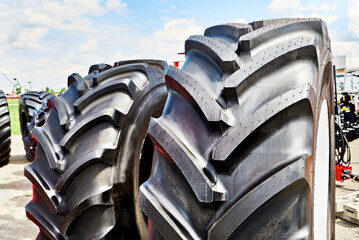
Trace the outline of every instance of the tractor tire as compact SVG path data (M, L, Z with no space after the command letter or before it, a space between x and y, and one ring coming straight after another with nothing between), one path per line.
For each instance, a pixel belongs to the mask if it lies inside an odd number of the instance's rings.
M7 100L4 93L0 89L0 167L2 167L8 164L10 156L11 147L11 135L10 118L8 105Z
M161 118L151 119L148 133L155 147L150 178L140 186L140 207L147 217L150 239L325 239L334 238L334 115L331 47L325 23L317 19L279 19L253 22L249 24L226 24L207 28L203 36L190 36L185 43L186 60L181 70L170 66L165 77L168 90L168 96Z
M135 60L115 63L113 67L106 64L98 64L90 67L89 75L83 78L77 74L70 75L68 79L68 90L60 97L51 96L39 115L39 120L31 130L31 136L38 142L34 162L25 167L25 175L33 184L33 200L26 205L27 217L39 226L40 232L38 238L53 239L143 239L148 237L145 217L139 207L139 185L149 177L153 150L153 146L147 134L150 117L160 117L167 96L164 75L168 67L165 62L154 60Z
M20 126L24 147L28 161L33 161L35 155L34 142L31 142L29 138L29 133L28 124L30 124L34 116L34 112L36 109L40 109L42 102L47 100L51 95L50 93L42 91L35 91L22 94L19 99L19 114Z

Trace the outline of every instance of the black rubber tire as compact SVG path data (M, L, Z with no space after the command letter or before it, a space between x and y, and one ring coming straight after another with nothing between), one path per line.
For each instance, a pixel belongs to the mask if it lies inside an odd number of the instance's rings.
M35 154L34 143L29 141L29 136L28 123L31 123L35 109L40 109L42 102L47 100L53 94L43 91L35 91L31 92L25 93L19 96L19 116L21 133L25 151L28 160L33 161Z
M0 167L2 167L8 164L10 158L11 146L11 135L10 118L8 105L7 100L4 93L0 89Z
M317 19L278 19L242 24L230 24L215 26L207 29L203 36L192 36L185 43L186 60L181 70L170 66L166 76L168 96L162 116L157 119L151 119L149 133L155 147L150 178L140 188L140 207L148 218L150 239L305 239L316 238L319 225L323 225L326 238L334 238L334 120L332 68L330 43L325 23ZM320 194L319 182L323 182L324 195ZM324 199L323 208L317 206L319 199ZM318 225L318 216L323 213L323 217ZM318 128L319 115L322 122Z
M151 117L161 115L167 94L164 77L167 66L166 62L153 60L136 60L115 63L113 67L104 63L91 66L88 76L83 78L77 74L72 74L68 79L69 89L59 98L54 96L50 97L39 118L44 119L31 129L31 135L38 143L34 163L25 167L25 175L34 185L33 199L26 207L27 216L39 226L40 230L39 238L60 239L130 239L147 238L146 220L138 205L139 195L139 185L150 176L151 157L148 162L143 162L140 156L153 156L153 146L150 140L146 140L148 125ZM139 173L147 177L142 180Z

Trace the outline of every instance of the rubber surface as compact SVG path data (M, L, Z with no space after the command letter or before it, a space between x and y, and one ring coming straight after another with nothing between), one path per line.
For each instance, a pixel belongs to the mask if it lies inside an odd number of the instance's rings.
M5 166L9 161L11 149L11 137L10 118L8 104L4 93L0 89L0 167Z
M19 100L19 113L20 127L25 150L28 160L33 161L35 154L35 142L31 142L29 138L29 128L32 127L27 125L31 123L34 116L34 110L40 109L42 102L47 100L51 95L50 93L42 91L34 91L26 93L20 95Z
M134 61L118 62L113 66L105 64L98 64L90 67L89 75L83 78L76 73L68 77L68 90L59 98L52 96L47 101L47 106L43 106L39 119L44 119L31 130L31 135L38 143L34 162L25 167L25 175L34 185L33 199L26 207L27 216L40 227L39 239L129 239L148 238L146 220L138 206L138 189L141 182L140 175L150 168L153 149L151 142L146 139L149 121L152 116L160 116L167 95L164 78L167 67L166 62L151 60L136 60Z
M327 196L321 196L328 204L328 208L319 210L319 215L328 217L322 221L327 232L320 233L325 239L334 237L334 121L332 69L330 43L325 23L318 19L275 19L243 24L226 24L208 28L202 36L192 36L185 43L186 60L181 70L170 66L166 76L168 96L162 116L150 121L149 134L155 147L150 178L140 188L140 207L149 219L148 226L151 239L309 239L319 234L313 224L314 214L313 198L320 192L313 191L315 182L324 182L327 187ZM328 123L327 134L322 130L320 135L330 144L321 148L327 152L329 164L324 174L315 175L314 170L317 163L316 154L319 115L322 104L326 100L329 111L323 111Z

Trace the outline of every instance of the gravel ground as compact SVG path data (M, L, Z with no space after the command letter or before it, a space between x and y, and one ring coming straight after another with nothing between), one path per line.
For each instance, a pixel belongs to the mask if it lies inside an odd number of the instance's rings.
M26 159L20 135L12 136L12 149L10 163L0 169L0 240L22 240L35 239L38 232L36 225L26 218L24 207L32 198L32 185L23 175L24 166L29 163ZM335 234L337 239L350 240L355 239L359 239L359 226L340 219L336 219L336 230ZM342 196L359 190L359 184L346 181L344 183L336 182L336 196ZM350 143L352 155L352 164L354 173L359 173L359 139Z
M336 239L350 240L355 239L359 239L359 226L338 218L336 220L336 232L335 230ZM353 182L351 180L347 180L342 183L337 181L336 182L336 196L342 196L347 195L354 192L359 191L359 183ZM351 165L353 169L353 173L359 174L359 139L356 140L349 143L351 152Z
M28 220L25 214L25 206L32 198L32 185L24 176L24 166L29 163L25 157L25 153L20 135L12 135L11 156L9 164L1 168L0 169L0 240L22 240L35 239L38 232L37 226L32 223L32 221Z

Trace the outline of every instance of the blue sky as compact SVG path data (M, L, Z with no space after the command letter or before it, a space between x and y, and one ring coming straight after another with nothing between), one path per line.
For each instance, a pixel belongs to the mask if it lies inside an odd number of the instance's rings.
M134 0L130 1L122 0L2 0L0 4L0 26L2 30L0 34L0 70L11 78L16 77L26 86L28 81L32 82L34 91L48 86L56 90L66 86L67 76L74 72L86 76L89 65L102 62L112 64L116 61L129 59L148 58L154 58L166 60L170 64L176 60L182 60L183 56L176 55L177 51L182 53L185 39L191 35L202 34L207 27L218 24L230 22L249 22L262 19L292 17L320 17L327 22L332 42L333 55L348 55L359 56L359 1L353 0L262 0L240 0L234 1L220 0L201 0L197 1L181 0ZM1 89L10 92L13 86L0 74Z

